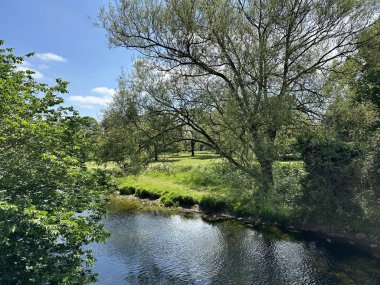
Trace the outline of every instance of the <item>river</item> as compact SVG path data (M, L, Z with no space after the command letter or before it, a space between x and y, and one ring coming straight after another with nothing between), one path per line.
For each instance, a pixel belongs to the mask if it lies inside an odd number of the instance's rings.
M380 284L380 260L348 247L306 237L293 233L285 233L274 227L260 228L251 228L242 223L229 220L210 224L197 215L183 215L170 213L157 209L147 209L145 210L111 211L103 221L106 228L113 235L103 244L95 244L91 246L97 259L94 271L99 274L97 284L243 284L260 284L264 285L279 284L345 284Z

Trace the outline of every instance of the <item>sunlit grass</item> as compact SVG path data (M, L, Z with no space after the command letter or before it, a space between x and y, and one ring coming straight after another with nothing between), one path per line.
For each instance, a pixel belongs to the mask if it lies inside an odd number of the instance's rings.
M256 181L251 177L234 168L213 152L196 152L195 157L191 157L189 153L180 153L161 156L159 161L151 163L146 169L138 174L132 174L113 178L119 189L133 189L124 192L129 194L136 193L138 197L145 196L153 198L159 197L162 203L169 206L179 204L184 199L190 198L196 203L209 209L222 208L234 213L244 215L255 215L272 220L290 220L296 218L297 212L294 202L296 197L300 195L301 190L299 180L305 173L302 161L278 162L274 163L274 172L275 182L274 187L263 196Z
M192 157L186 153L181 153L162 156L159 162L154 162L149 165L145 171L137 175L129 175L125 177L115 178L115 180L120 188L131 187L138 189L143 189L164 195L170 192L174 195L182 195L190 196L199 201L204 196L210 192L219 192L220 196L224 194L222 185L220 185L219 189L210 185L194 185L191 181L197 174L201 176L200 172L206 167L214 165L222 162L222 159L217 155L211 152L196 152L196 156Z

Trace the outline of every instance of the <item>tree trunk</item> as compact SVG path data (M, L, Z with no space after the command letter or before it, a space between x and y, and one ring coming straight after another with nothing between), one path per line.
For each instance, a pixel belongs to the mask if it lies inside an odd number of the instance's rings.
M261 168L262 178L261 176L262 188L263 192L268 192L268 190L272 187L274 182L273 179L273 161L265 160L263 161L259 161Z
M276 159L276 152L274 146L274 141L276 136L276 132L268 132L268 136L267 139L263 139L263 137L260 137L259 134L255 134L254 139L255 144L254 151L256 158L260 165L261 171L259 178L262 188L262 192L268 192L273 185L274 181L273 176L273 164Z
M158 159L158 149L156 145L154 147L154 161L156 161L157 163Z
M195 155L195 141L191 140L191 156L194 157Z

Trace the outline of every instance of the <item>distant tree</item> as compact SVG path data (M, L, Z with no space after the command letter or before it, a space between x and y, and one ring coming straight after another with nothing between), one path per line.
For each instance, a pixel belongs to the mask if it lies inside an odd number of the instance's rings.
M269 189L273 183L273 162L280 157L276 142L277 135L290 125L294 126L302 113L312 118L319 115L325 106L322 90L325 73L355 51L358 33L373 23L374 17L379 10L379 5L374 1L306 1L302 0L286 1L257 0L243 1L216 0L212 1L172 0L159 1L145 0L137 1L119 0L100 11L100 26L106 28L110 45L136 49L142 53L148 61L147 69L151 71L151 77L162 73L161 79L153 82L157 89L153 92L146 91L196 132L202 141L210 145L233 164L256 177L262 182L263 189ZM200 109L206 111L201 121L195 116Z
M102 121L103 135L100 140L98 155L100 161L105 162L113 161L119 164L124 170L137 170L149 160L149 154L147 149L142 143L142 135L140 131L137 127L140 122L139 112L136 94L132 92L128 87L127 78L123 72L118 79L118 87L111 103L107 108L104 113Z
M164 152L178 142L179 130L175 120L172 115L163 111L150 101L144 97L144 93L140 93L140 85L133 81L133 76L128 78L123 73L118 79L118 87L112 101L105 110L102 122L104 133L100 140L98 156L102 162L115 161L126 170L135 171L139 170L152 160L158 161L160 153Z
M67 82L58 79L54 87L34 81L32 71L19 71L18 66L23 63L23 58L14 55L12 49L1 47L0 52L0 253L0 284L84 284L94 281L96 276L89 267L94 261L91 251L83 247L88 244L104 240L107 235L99 221L104 212L104 197L108 192L105 180L100 181L101 175L88 173L84 164L89 144L88 137L92 132L83 118L70 108L62 108L63 99L56 94L66 93Z
M147 147L152 150L154 159L154 161L158 161L159 155L160 154L173 148L180 139L180 125L176 121L175 117L168 113L163 112L154 106L148 106L148 107L141 116L141 120L140 129L142 132L144 142Z
M196 134L194 130L187 126L184 126L182 129L182 136L185 142L186 148L187 151L190 144L190 148L191 156L194 157L195 155L195 151L196 139Z

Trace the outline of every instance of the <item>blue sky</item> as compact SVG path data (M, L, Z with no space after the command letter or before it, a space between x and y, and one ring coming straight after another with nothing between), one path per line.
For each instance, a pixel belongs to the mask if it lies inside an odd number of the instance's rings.
M129 71L136 54L123 48L109 48L107 42L105 31L94 26L99 9L103 5L107 5L109 0L1 0L0 7L0 39L6 40L5 46L15 48L16 55L23 55L30 52L37 52L36 56L29 58L22 68L36 71L35 77L38 81L50 84L54 84L56 77L70 82L68 89L70 93L63 95L66 104L74 106L84 116L93 116L99 120L101 113L117 85L116 80L122 69Z

